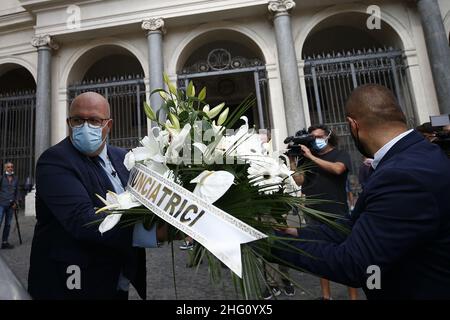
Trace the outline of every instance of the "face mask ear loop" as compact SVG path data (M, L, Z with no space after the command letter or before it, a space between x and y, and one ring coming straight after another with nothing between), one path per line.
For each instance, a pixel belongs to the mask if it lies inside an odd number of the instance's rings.
M331 128L330 131L326 138L325 137L325 141L327 142L328 145L328 141L332 133L332 132Z

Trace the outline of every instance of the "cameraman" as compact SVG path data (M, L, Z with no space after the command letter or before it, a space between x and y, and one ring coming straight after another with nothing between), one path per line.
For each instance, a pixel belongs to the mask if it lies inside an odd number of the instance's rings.
M308 128L308 133L315 139L311 144L311 149L304 145L300 145L303 156L306 160L304 164L309 168L305 173L295 174L294 179L298 185L302 185L302 191L305 195L314 199L327 200L327 202L316 204L310 208L325 212L344 216L348 214L348 210L346 188L346 183L349 170L351 166L350 157L347 152L337 149L337 137L326 125L316 125ZM321 279L322 296L321 300L330 300L331 296L329 280ZM357 300L357 290L349 287L349 294L351 300ZM298 163L293 157L290 157L292 170L296 170ZM318 223L307 219L309 225Z
M420 133L430 142L439 146L449 159L450 157L450 125L433 127L431 122L426 122L415 128Z

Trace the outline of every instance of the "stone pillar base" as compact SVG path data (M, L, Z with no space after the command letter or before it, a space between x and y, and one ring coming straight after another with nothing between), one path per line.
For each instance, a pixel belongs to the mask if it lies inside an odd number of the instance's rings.
M25 216L36 216L35 207L35 197L36 191L34 188L32 191L28 193L25 197Z

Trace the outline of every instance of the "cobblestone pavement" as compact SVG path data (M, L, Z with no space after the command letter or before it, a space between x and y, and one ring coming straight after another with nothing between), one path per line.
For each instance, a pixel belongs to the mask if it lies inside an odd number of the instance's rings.
M222 283L214 285L210 282L207 265L203 263L198 269L185 267L188 260L188 253L179 249L180 242L174 242L175 270L178 299L195 300L222 300L239 299L235 292L228 270L224 269ZM171 300L176 299L174 288L172 269L171 246L166 244L159 248L147 249L147 300ZM20 245L15 221L12 225L9 242L16 247L10 250L0 250L0 253L21 282L26 286L27 282L31 244L36 218L19 215L20 228L24 244ZM314 299L320 296L320 290L319 279L311 275L291 270L291 275L295 281L301 285L303 289L298 289L294 297L288 297L283 294L276 298L284 300L303 300ZM332 282L331 288L333 299L340 300L348 299L346 287ZM130 288L130 299L139 299L135 290ZM359 299L365 299L363 292L359 289Z

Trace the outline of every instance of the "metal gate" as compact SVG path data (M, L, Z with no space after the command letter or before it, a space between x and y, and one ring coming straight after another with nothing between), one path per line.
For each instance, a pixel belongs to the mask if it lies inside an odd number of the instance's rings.
M23 187L28 177L31 184L34 178L34 146L35 108L35 91L25 91L23 92L15 92L7 94L0 94L0 158L1 172L3 172L3 166L5 162L10 161L14 163L16 176L19 178L19 184Z
M379 84L387 87L395 93L401 107L407 118L409 127L415 126L414 105L410 90L409 82L406 72L407 67L402 50L384 49L357 51L309 57L305 60L305 78L311 123L316 124L322 123L328 125L339 137L339 147L349 152L352 159L352 174L358 174L358 170L361 163L361 156L357 151L351 138L345 116L345 103L353 89L360 85L372 83Z
M71 103L76 96L84 92L91 91L101 94L108 100L111 108L111 117L114 122L113 127L109 136L109 143L122 148L130 149L138 146L140 141L147 133L147 120L143 108L143 103L146 99L146 94L144 81L142 76L133 76L129 76L115 77L84 81L78 84L72 85L68 87L69 103Z
M185 89L190 80L203 79L210 77L217 80L222 76L238 76L251 75L251 81L253 82L256 102L256 110L252 110L256 115L255 119L257 119L258 129L271 129L271 116L268 103L268 89L267 91L268 82L266 70L263 61L257 58L248 58L240 56L233 56L229 50L222 48L215 48L209 52L205 60L198 61L190 66L185 66L177 76L178 83L178 87ZM224 102L230 93L222 92ZM210 91L215 89L210 87L208 90Z

